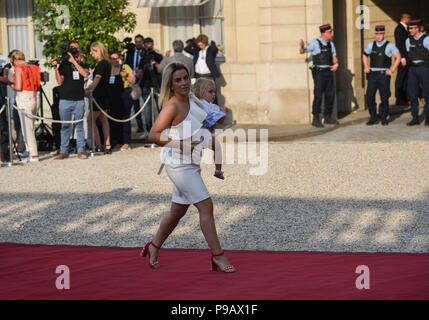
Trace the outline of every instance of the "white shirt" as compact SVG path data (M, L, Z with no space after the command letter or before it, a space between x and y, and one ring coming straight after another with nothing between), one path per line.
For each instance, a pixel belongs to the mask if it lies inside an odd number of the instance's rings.
M134 71L139 65L141 57L140 53L141 49L140 50L136 48L134 52Z
M211 73L207 65L206 60L207 52L207 48L203 50L200 50L199 53L199 57L195 66L195 72L199 74L209 74Z

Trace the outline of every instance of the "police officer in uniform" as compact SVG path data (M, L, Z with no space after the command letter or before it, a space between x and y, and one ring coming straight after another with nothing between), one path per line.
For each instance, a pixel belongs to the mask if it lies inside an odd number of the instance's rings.
M382 125L388 125L389 105L389 99L391 95L390 84L391 76L397 69L401 61L401 55L398 48L392 43L386 40L385 39L385 26L376 26L375 30L376 40L368 44L364 52L363 57L364 70L367 75L368 85L366 95L367 104L370 114L370 118L366 125L374 125L377 119L376 93L378 89L380 93L381 102L379 110L381 117L381 121ZM392 56L395 56L395 63L392 68ZM369 59L370 57L370 66L369 63Z
M317 39L312 40L308 46L304 46L304 43L301 39L300 47L300 53L303 54L307 52L311 52L313 60L313 65L312 70L314 82L314 100L312 108L313 120L312 125L319 128L324 127L320 118L321 109L323 98L323 93L325 96L325 110L324 114L325 118L325 124L337 125L338 121L332 115L335 97L335 93L334 72L336 72L338 68L338 62L335 45L332 41L333 35L333 31L330 24L326 24L319 27L322 36Z
M406 41L406 49L408 53L408 58L406 63L409 65L408 91L411 103L411 109L413 120L406 125L412 126L420 124L419 117L419 103L418 99L419 93L419 85L421 85L423 94L425 101L424 111L425 115L425 125L429 127L429 36L421 32L422 19L412 19L407 26L410 33L410 37Z

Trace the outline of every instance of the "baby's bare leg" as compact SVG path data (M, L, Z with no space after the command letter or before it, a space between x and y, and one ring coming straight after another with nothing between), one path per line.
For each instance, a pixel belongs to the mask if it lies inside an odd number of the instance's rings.
M224 178L222 170L222 149L220 144L218 140L213 136L212 137L212 144L211 148L214 152L214 156L215 168L216 170L214 176L218 178L223 180Z
M222 168L222 149L220 144L218 140L213 136L212 137L212 144L211 148L214 152L214 159L216 170L221 170Z

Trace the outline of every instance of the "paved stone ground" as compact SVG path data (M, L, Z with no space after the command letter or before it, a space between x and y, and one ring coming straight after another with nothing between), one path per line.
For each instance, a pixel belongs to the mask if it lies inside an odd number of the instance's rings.
M383 126L379 124L372 126L368 126L364 123L357 125L347 127L315 137L303 139L301 141L324 142L340 142L344 143L351 142L364 142L368 143L381 142L385 143L394 142L427 141L429 141L429 127L424 127L424 120L420 126L408 127L405 124L411 120L411 115L408 113L393 115L388 126Z
M429 252L429 128L423 126L411 128L404 126L410 115L404 115L394 121L389 127L358 125L342 128L320 136L284 143L269 143L268 148L268 169L264 175L254 176L248 173L259 164L228 164L224 166L226 181L213 178L214 165L203 164L203 177L214 200L218 232L224 249L250 250L338 251L347 252ZM158 175L160 149L137 147L130 151L115 152L110 156L100 156L83 161L74 157L63 161L53 161L54 154L44 154L40 163L0 169L0 242L98 245L140 247L153 236L163 215L169 211L172 186L165 173ZM165 244L166 247L192 248L208 248L199 228L197 210L192 208Z

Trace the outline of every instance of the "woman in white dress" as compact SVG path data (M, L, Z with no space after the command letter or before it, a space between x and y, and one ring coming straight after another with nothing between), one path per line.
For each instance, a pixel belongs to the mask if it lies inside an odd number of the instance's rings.
M158 258L159 250L162 245L175 228L180 220L186 213L190 205L195 205L198 210L200 219L200 226L212 253L211 260L212 270L230 273L236 271L224 254L219 241L216 229L213 212L213 203L201 176L200 161L200 147L195 145L194 140L200 141L201 136L208 137L205 133L200 130L206 114L190 97L191 80L187 69L184 64L172 62L164 69L159 103L162 109L157 120L150 131L149 140L160 146L166 146L163 150L163 161L168 175L174 186L170 213L163 218L153 241L147 243L141 254L142 258L149 254L149 263L152 268L159 268Z

